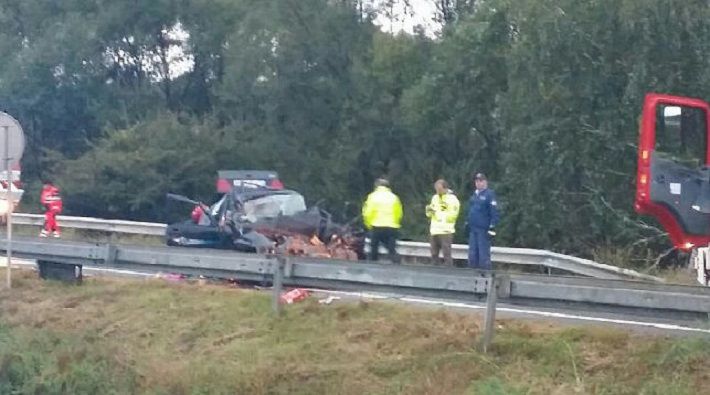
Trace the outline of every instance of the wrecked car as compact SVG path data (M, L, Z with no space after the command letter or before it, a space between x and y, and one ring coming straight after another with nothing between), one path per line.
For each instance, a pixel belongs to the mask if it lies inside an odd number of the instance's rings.
M281 253L291 255L354 260L364 259L364 232L349 225L342 225L334 222L330 213L316 206L308 208L302 195L291 190L262 187L239 188L235 187L210 206L179 195L168 194L168 198L196 205L190 220L168 225L166 232L166 241L169 246L197 247L231 249L244 252L265 253Z

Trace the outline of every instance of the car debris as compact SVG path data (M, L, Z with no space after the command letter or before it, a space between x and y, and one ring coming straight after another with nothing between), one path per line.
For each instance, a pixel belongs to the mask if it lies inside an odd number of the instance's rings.
M179 282L184 280L187 279L187 276L183 274L173 273L157 273L154 277L161 279L171 282Z
M359 260L358 254L353 246L358 244L358 240L352 240L349 242L342 236L335 234L331 236L327 243L323 242L318 235L314 234L310 236L300 234L264 231L265 234L277 241L277 251L290 256L299 256L317 258L328 258L344 260Z
M297 288L281 294L279 301L283 304L293 304L301 301L306 299L311 293L305 289Z
M217 178L216 187L218 193L228 193L235 187L268 187L274 189L284 189L284 185L280 180L278 175L275 171L263 170L219 170Z
M329 305L333 303L333 302L337 300L341 300L341 297L333 296L329 296L328 298L322 299L317 302L320 304Z
M169 246L199 247L229 249L245 252L249 252L347 260L364 259L364 231L356 228L351 224L341 225L333 222L330 214L316 206L307 209L303 195L291 190L267 188L259 185L246 188L234 188L210 207L202 203L180 195L168 194L169 199L193 204L195 207L189 220L169 225L166 231L166 241Z

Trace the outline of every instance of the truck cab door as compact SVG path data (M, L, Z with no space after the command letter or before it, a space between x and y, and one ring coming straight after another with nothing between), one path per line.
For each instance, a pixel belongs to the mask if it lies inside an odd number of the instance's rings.
M706 102L689 98L655 94L648 94L645 99L640 131L635 208L639 213L652 215L662 224L676 247L685 250L710 243L710 154L708 150L708 137L710 133L708 122L710 108Z

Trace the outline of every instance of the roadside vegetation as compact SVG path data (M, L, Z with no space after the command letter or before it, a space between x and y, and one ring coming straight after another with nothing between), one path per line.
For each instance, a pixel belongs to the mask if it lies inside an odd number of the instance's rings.
M697 394L707 389L710 339L687 337L672 338L599 327L557 327L549 322L500 320L492 352L483 355L474 348L482 327L479 315L363 301L322 305L313 299L288 307L279 319L271 314L268 294L214 285L177 284L154 280L90 279L80 287L36 280L32 272L17 272L14 290L0 292L0 393L5 394L346 394Z
M319 201L339 219L354 218L375 177L388 174L405 207L403 237L422 240L428 231L424 210L434 180L444 176L464 203L470 194L470 174L484 170L500 198L503 215L498 234L499 245L541 248L587 257L629 252L623 264L646 268L670 245L663 231L653 221L633 213L639 115L645 93L656 92L710 98L710 54L708 48L710 6L706 1L628 0L432 1L428 13L417 7L421 20L441 22L440 32L416 29L414 34L398 33L375 23L412 2L404 0L183 0L154 0L136 7L105 0L53 2L51 7L43 0L0 3L0 108L18 118L27 133L27 151L22 163L27 189L23 210L36 211L40 176L53 175L64 192L67 213L97 217L167 221L184 215L190 209L166 210L166 191L211 200L218 168L266 168L278 171L287 186L301 191L311 203ZM409 24L409 9L398 16ZM466 238L459 220L459 242Z

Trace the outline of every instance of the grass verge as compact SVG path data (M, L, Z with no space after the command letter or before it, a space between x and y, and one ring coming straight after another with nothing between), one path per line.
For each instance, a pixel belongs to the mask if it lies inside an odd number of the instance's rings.
M482 323L477 315L368 302L320 305L313 299L286 308L282 318L272 317L268 294L210 285L174 284L160 281L93 279L78 287L36 280L34 274L26 271L16 274L14 290L0 292L0 394L400 394L695 394L706 390L710 377L710 340L698 338L667 338L621 332L606 328L556 328L550 323L501 320L492 352L483 355L473 348Z

